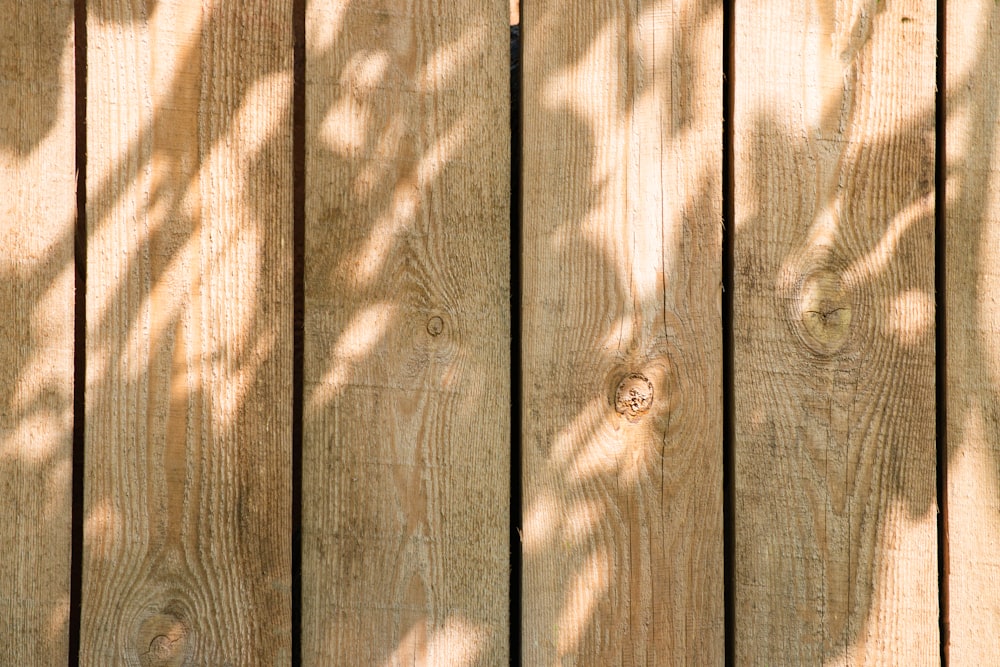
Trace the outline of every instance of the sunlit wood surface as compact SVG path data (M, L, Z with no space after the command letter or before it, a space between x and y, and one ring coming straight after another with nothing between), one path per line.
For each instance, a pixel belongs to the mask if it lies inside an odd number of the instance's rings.
M75 122L74 118L73 3L65 0L37 4L5 0L0 1L0 214L0 507L0 663L15 665L64 665L67 659L70 600L70 534L72 462L75 186L74 182Z
M523 267L523 608L521 624L525 665L722 665L724 654L722 488L721 219L722 2L583 2L541 0L524 4Z
M918 0L880 2L762 1L741 3L736 15L734 384L735 392L735 662L748 665L937 664L939 659L935 451L934 175L935 153L935 5Z
M509 646L510 331L509 250L508 7L503 0L434 2L316 0L307 6L306 208L303 541L303 660L315 665L507 665Z
M0 609L0 665L448 665L713 665L1000 664L1000 282L1000 5L992 0L852 0L244 0L0 0ZM510 81L511 55L523 65L523 80ZM936 103L942 73L946 116Z
M1000 245L1000 19L1000 6L992 0L951 1L947 2L947 83L948 89L946 270L948 439L948 511L950 660L953 665L995 664L1000 656L1000 505Z
M126 2L88 0L87 203L88 208L86 436L81 665L289 665L291 645L291 576L292 194L291 121L292 80L291 1Z

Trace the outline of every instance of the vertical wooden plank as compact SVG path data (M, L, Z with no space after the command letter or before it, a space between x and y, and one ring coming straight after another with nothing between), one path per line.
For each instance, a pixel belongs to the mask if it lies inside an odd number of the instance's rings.
M503 0L364 0L314 0L307 6L307 163L303 465L303 662L316 665L495 665L507 663L509 552L509 259L508 7Z
M524 4L523 406L524 490L523 652L526 665L724 664L724 619L722 500L721 276L722 2L713 0L571 2L567 0L540 0Z
M0 73L0 240L0 388L0 495L6 508L0 520L0 663L16 665L66 664L68 640L73 405L75 168L74 59L73 6L69 0L39 3L4 0L0 4Z
M997 304L1000 273L1000 78L1000 7L992 0L957 2L947 2L947 191L946 256L948 448L948 505L950 658L953 665L992 664L1000 653L1000 550L1000 381L1000 311Z
M935 476L934 181L935 5L921 0L826 1L758 0L740 4L736 14L734 340L735 380L736 662L740 664L938 664Z
M81 664L133 664L273 665L290 663L290 507L292 328L291 6L289 0L142 2L88 1L88 248L85 527Z

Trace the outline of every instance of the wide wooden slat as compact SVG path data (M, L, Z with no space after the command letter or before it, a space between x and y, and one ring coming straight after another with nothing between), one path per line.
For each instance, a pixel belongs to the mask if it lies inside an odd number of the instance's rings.
M946 257L948 444L948 508L950 657L952 665L995 665L1000 654L1000 420L1000 227L1000 7L992 0L948 1L947 6L947 194Z
M852 1L758 0L739 4L736 14L734 340L735 377L736 664L938 664L939 656L935 474L934 183L935 5L922 0Z
M88 7L88 238L85 517L81 665L143 664L288 665L291 645L291 541L290 508L292 321L291 0L141 2L89 0Z
M307 4L307 82L302 640L305 665L500 665L508 661L509 499L509 267L508 5L502 0L363 0L314 0Z
M12 665L66 665L68 641L73 401L75 183L74 179L74 40L72 2L64 0L42 3L3 0L0 4L0 172L0 406L0 495L4 508L0 522L0 663Z
M524 4L523 269L523 648L525 665L722 665L724 657L722 486L721 270L722 2L703 0L652 2L540 0Z

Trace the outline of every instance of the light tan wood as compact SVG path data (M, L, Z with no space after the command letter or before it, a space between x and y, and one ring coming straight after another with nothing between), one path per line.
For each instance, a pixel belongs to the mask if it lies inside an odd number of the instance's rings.
M939 664L935 474L934 182L935 6L921 0L879 2L759 0L740 4L736 14L734 381L735 385L736 663L742 665Z
M524 5L523 401L524 491L523 651L525 665L720 665L724 663L721 297L722 2L706 1L580 3L567 0L539 0Z
M88 179L87 394L84 553L81 665L278 665L291 663L291 546L292 192L291 127L292 59L291 0L144 2L88 1Z
M75 185L74 180L74 55L73 2L62 0L42 4L4 0L0 2L0 110L0 401L0 496L4 509L0 516L0 663L14 665L61 665L67 662L70 580L70 544L73 406Z
M997 303L1000 268L1000 57L1000 8L993 0L955 1L947 2L947 193L946 256L948 444L948 507L950 660L953 665L994 664L1000 654L1000 526L1000 427L996 421L1000 407L1000 313Z
M314 0L307 5L307 163L304 389L303 567L302 652L304 665L500 665L508 662L509 548L509 261L508 7L503 0L442 2Z

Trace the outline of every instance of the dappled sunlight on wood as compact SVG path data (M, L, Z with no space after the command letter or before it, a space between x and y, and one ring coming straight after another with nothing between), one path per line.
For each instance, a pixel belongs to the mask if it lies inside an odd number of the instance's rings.
M245 655L264 662L288 653L290 550L287 540L290 497L292 192L291 137L292 89L290 3L145 3L140 13L98 0L88 3L87 355L84 529L81 660L100 662L113 651L123 659L145 660L149 654L218 663ZM276 633L262 634L250 614L271 616ZM168 626L184 628L179 636L156 634Z
M488 634L488 629L474 625L459 617L448 617L442 627L427 627L425 622L417 623L400 642L392 656L382 663L382 667L428 667L437 666L472 667L476 662L482 650L482 646Z
M507 7L499 2L465 2L419 7L378 0L364 3L330 0L307 4L306 223L303 455L303 514L303 659L337 664L489 666L507 661L509 432L508 267Z
M869 252L857 258L845 272L846 279L856 286L876 280L884 279L891 274L894 264L893 260L898 256L901 244L906 242L908 235L920 233L921 227L927 226L927 221L933 219L935 207L935 194L931 192L919 196L898 211L888 223L882 236Z
M893 336L904 345L909 346L918 345L934 334L934 315L935 307L933 295L921 290L912 289L896 295L890 302L883 318L887 334Z
M734 313L735 365L736 662L760 663L780 656L790 663L855 664L897 659L916 663L938 654L937 507L935 488L934 120L935 8L914 2L817 4L761 0L736 16Z
M40 3L0 0L0 105L4 109L0 119L0 492L4 509L0 517L0 654L6 664L40 665L66 664L69 634L68 597L71 582L72 446L74 383L74 239L75 217L74 145L74 47L73 2L62 0Z
M88 542L91 557L105 559L111 556L112 543L106 539L109 535L118 535L126 528L123 519L115 505L110 499L106 498L99 503L91 505L84 518L84 539Z
M722 2L649 2L634 6L576 5L556 0L525 6L524 300L524 616L525 661L532 664L664 664L676 659L714 664L722 659L722 560L706 554L721 555L721 378L711 365L718 352L719 264L721 174L718 149L720 126Z
M1000 5L991 0L947 0L946 47L947 118L946 165L946 203L947 272L945 287L947 362L947 473L948 567L950 664L984 664L997 661L997 629L1000 625L1000 549L1000 301L1000 120L1000 88L997 84L1000 67Z
M320 411L343 390L344 386L351 381L353 367L364 360L381 344L388 330L397 317L397 304L388 301L369 305L356 313L351 321L344 329L334 346L332 354L333 362L318 383L316 388L309 399L309 411Z
M416 3L393 0L0 0L0 101L8 107L0 130L0 485L9 504L0 532L0 654L17 664L160 664L276 664L491 667L519 659L528 667L701 664L992 664L1000 618L1000 42L1000 3L990 0L637 0L628 3L545 0L502 0Z
M953 568L956 575L951 578L951 593L956 601L975 601L974 618L966 618L964 613L956 618L963 633L962 644L956 646L964 654L990 655L995 645L995 636L988 633L969 632L970 628L1000 628L1000 607L991 603L1000 581L1000 565L995 558L1000 541L1000 498L1000 476L995 456L988 448L973 446L977 443L992 442L992 433L996 430L995 417L990 414L992 406L982 406L979 401L963 398L963 411L955 418L961 418L959 452L955 454L949 467L950 502L958 509L974 508L974 529L951 530L949 534Z
M544 628L541 630L552 632L560 661L576 655L597 610L597 606L604 600L612 583L612 563L602 549L596 548L583 563L577 566L566 588L566 595L558 621L551 629Z

